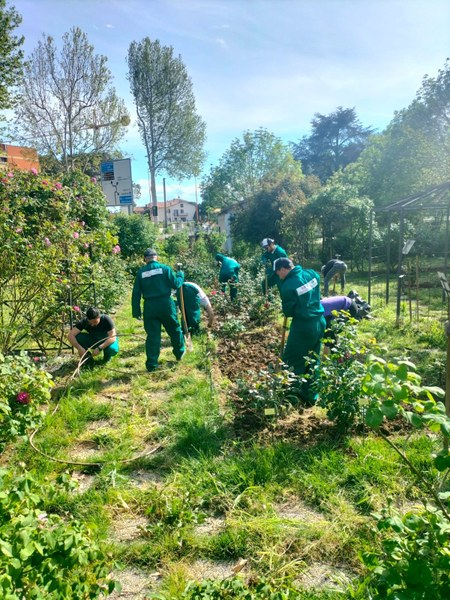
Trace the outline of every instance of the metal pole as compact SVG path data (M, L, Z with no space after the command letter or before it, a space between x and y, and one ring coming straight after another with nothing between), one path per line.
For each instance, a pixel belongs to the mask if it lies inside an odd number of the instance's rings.
M163 178L163 187L164 207L164 227L166 231L168 226L167 217L167 208L166 189L165 178Z
M386 296L385 298L386 302L386 306L389 302L389 292L390 280L391 258L391 214L389 211L388 216L387 242L386 255Z
M368 303L371 304L371 289L372 267L372 243L373 221L373 209L370 213L369 228L369 253L368 276Z
M194 179L195 183L195 196L196 210L195 208L196 221L198 224L199 219L198 208L198 204L197 185L197 179L195 175Z
M396 321L398 325L400 317L401 299L401 286L402 264L403 235L404 225L404 213L403 208L400 213L399 241L398 259L397 280L397 300Z

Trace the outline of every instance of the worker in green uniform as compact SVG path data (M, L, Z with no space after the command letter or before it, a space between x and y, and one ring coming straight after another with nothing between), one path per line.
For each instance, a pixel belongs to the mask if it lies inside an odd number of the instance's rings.
M132 317L140 319L142 315L141 308L141 297L144 297L144 309L143 314L145 331L147 335L146 342L146 369L151 372L157 369L161 346L161 324L169 336L171 341L173 352L177 360L181 360L185 350L184 336L178 319L175 303L171 296L172 289L178 289L183 283L184 275L182 271L174 272L169 266L159 263L156 251L150 248L144 251L145 265L138 270L134 284L132 295Z
M286 251L280 246L276 244L272 238L264 238L261 243L264 250L261 260L262 263L265 267L265 277L262 283L263 294L267 294L269 288L276 286L279 288L281 281L273 269L273 265L276 259L283 257L287 257Z
M208 316L208 327L212 327L215 322L215 316L210 302L208 297L201 287L192 282L184 282L182 286L176 291L177 303L181 310L182 300L184 303L184 310L186 318L188 331L194 335L200 333L201 317L201 309L203 308Z
M215 254L215 259L221 266L219 273L219 282L222 283L222 291L225 292L227 282L229 285L231 301L237 298L237 285L239 276L240 264L235 260L220 253Z
M274 262L274 269L281 281L280 289L283 313L287 317L292 317L289 334L282 358L283 362L297 375L311 373L311 367L307 366L306 359L311 352L320 357L321 343L326 325L324 314L324 309L320 302L320 277L317 272L294 265L290 259L281 257ZM317 397L311 385L314 378L310 377L305 380L301 387L300 395L303 401L308 404L313 404Z

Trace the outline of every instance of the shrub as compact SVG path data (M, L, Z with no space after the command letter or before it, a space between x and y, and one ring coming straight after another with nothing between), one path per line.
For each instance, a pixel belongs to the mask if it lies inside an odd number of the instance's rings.
M450 587L450 524L440 511L428 509L416 514L409 512L402 517L385 508L381 513L374 515L377 520L377 533L381 539L382 553L367 552L363 556L363 560L371 572L368 588L371 593L370 597L376 599L403 598L411 600L435 600L447 598Z
M356 341L355 321L351 319L347 322L334 319L332 323L332 330L335 337L335 342L329 353L323 356L320 369L316 370L316 378L314 385L319 395L318 404L326 409L328 418L334 421L342 434L351 429L361 414L360 406L362 381L366 371L364 363L360 360L366 350L359 346Z
M40 369L24 354L8 356L3 356L0 352L0 449L8 441L17 436L24 435L29 430L38 426L42 421L44 413L39 407L50 399L50 392L53 382L50 375L46 372Z
M125 259L133 256L138 255L142 263L142 256L145 249L154 246L158 233L156 225L150 221L148 217L144 217L140 215L127 215L122 212L114 216L113 221L118 231L118 237L122 255Z
M93 263L110 270L110 283L120 276L121 269L108 266L108 259L119 250L101 190L85 176L79 173L71 173L59 182L33 172L12 171L0 180L0 238L2 242L0 250L0 271L2 275L2 284L0 288L0 350L5 354L23 346L30 337L44 350L47 345L46 340L50 337L60 339L65 317L72 303L91 284ZM113 286L116 303L123 291ZM92 304L92 296L86 303Z
M28 474L15 475L3 469L0 474L0 597L15 600L26 598L47 598L51 600L95 598L104 593L109 593L115 588L115 583L107 577L110 570L109 559L95 542L89 529L69 514L59 515L45 512L45 503L56 499L62 489L69 489L68 476L63 476L58 480L59 485L52 484L40 485Z

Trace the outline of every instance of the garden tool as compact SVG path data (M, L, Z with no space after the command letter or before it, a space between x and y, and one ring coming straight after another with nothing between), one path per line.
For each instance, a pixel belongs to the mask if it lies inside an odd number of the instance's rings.
M184 331L184 335L186 347L189 351L193 351L193 345L191 335L189 331L187 322L185 309L183 289L183 284L180 287L180 305L182 316L183 327ZM177 265L177 270L180 271L183 264L179 263Z
M289 317L284 316L282 330L282 334L280 346L280 357L281 359L283 354L285 343L286 334L287 328L287 318Z

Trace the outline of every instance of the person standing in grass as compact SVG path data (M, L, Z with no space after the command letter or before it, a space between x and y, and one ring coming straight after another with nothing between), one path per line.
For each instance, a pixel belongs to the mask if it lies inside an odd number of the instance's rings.
M103 351L104 362L107 362L120 351L114 323L112 319L107 315L101 313L96 307L89 307L86 312L86 316L77 322L68 333L68 341L78 352L80 358L86 357L83 363L87 366L92 366L94 363L93 357L98 355Z
M145 299L143 312L144 326L147 335L146 342L146 368L150 373L157 368L161 347L161 325L165 329L171 340L173 352L177 360L181 360L185 352L184 336L179 322L175 303L171 296L171 291L179 288L183 284L184 274L181 270L175 272L169 266L159 263L157 253L154 249L148 248L144 253L145 265L138 270L133 287L132 298L132 317L140 319L142 315L141 306L141 298Z
M283 313L287 317L293 317L286 345L283 352L282 359L295 374L300 376L312 371L306 360L311 352L319 358L321 349L321 343L325 330L324 310L320 302L320 276L314 270L304 269L300 266L295 266L289 258L281 257L274 262L274 269L281 281L280 289ZM300 396L305 403L312 405L318 397L312 389L312 378L307 378L301 387Z
M276 259L284 257L288 257L286 251L280 246L276 244L272 238L264 238L261 243L264 252L261 258L261 262L265 267L265 277L262 283L263 294L267 294L268 289L276 285L279 287L280 282L279 278L273 269L273 265Z
M345 262L339 259L341 255L337 254L335 259L332 259L325 264L321 268L321 272L324 278L324 296L328 296L329 286L330 283L335 276L339 276L340 280L341 288L341 294L343 294L345 286L346 280L345 274L347 270L347 266Z
M231 300L235 300L237 296L237 285L239 277L240 264L235 260L220 253L216 253L215 259L220 266L219 277L219 282L222 283L222 291L226 292L226 284L228 283L230 291L230 296Z

